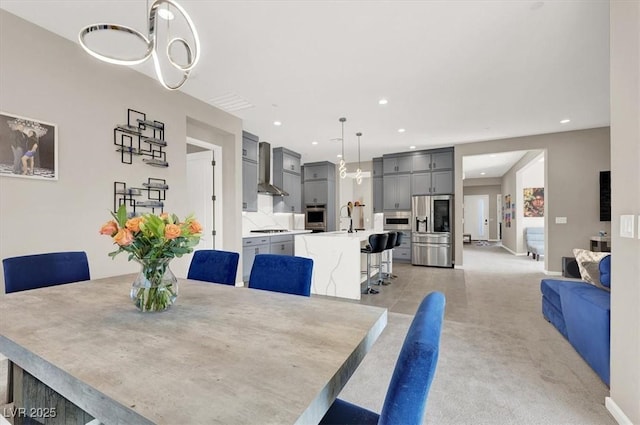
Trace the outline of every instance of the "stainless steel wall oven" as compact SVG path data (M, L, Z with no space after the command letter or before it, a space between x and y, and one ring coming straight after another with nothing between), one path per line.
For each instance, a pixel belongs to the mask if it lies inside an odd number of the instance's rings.
M305 229L314 231L315 232L325 232L327 229L327 211L325 205L316 205L312 206L307 206L305 209Z

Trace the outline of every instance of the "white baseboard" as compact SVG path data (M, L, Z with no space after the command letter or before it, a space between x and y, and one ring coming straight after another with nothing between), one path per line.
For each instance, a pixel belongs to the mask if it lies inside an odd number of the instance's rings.
M553 271L545 270L544 269L544 274L551 276L562 276L562 272Z
M454 269L464 269L463 265L454 264Z
M615 402L611 397L605 397L605 406L617 422L620 425L634 425L628 417L624 413Z
M510 249L503 244L499 245L504 249L508 251L509 252L514 255L519 256L526 255L522 253L518 253Z

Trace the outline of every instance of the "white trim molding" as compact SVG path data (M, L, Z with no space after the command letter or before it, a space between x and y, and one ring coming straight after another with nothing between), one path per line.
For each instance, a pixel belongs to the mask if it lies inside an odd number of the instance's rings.
M617 422L620 425L634 425L628 417L624 413L615 402L611 397L605 397L605 406Z

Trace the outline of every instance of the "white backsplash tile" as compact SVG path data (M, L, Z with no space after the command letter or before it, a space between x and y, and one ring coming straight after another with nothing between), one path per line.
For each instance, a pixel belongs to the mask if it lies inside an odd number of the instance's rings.
M278 213L273 213L273 196L258 194L258 212L242 212L242 219L243 233L246 234L252 230L265 229L271 229L275 228L292 230L296 229L304 229L304 214Z

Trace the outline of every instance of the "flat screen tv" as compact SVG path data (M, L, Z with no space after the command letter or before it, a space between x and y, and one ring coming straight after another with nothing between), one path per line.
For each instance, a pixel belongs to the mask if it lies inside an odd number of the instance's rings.
M611 176L610 171L601 171L599 180L600 192L600 221L611 221Z

